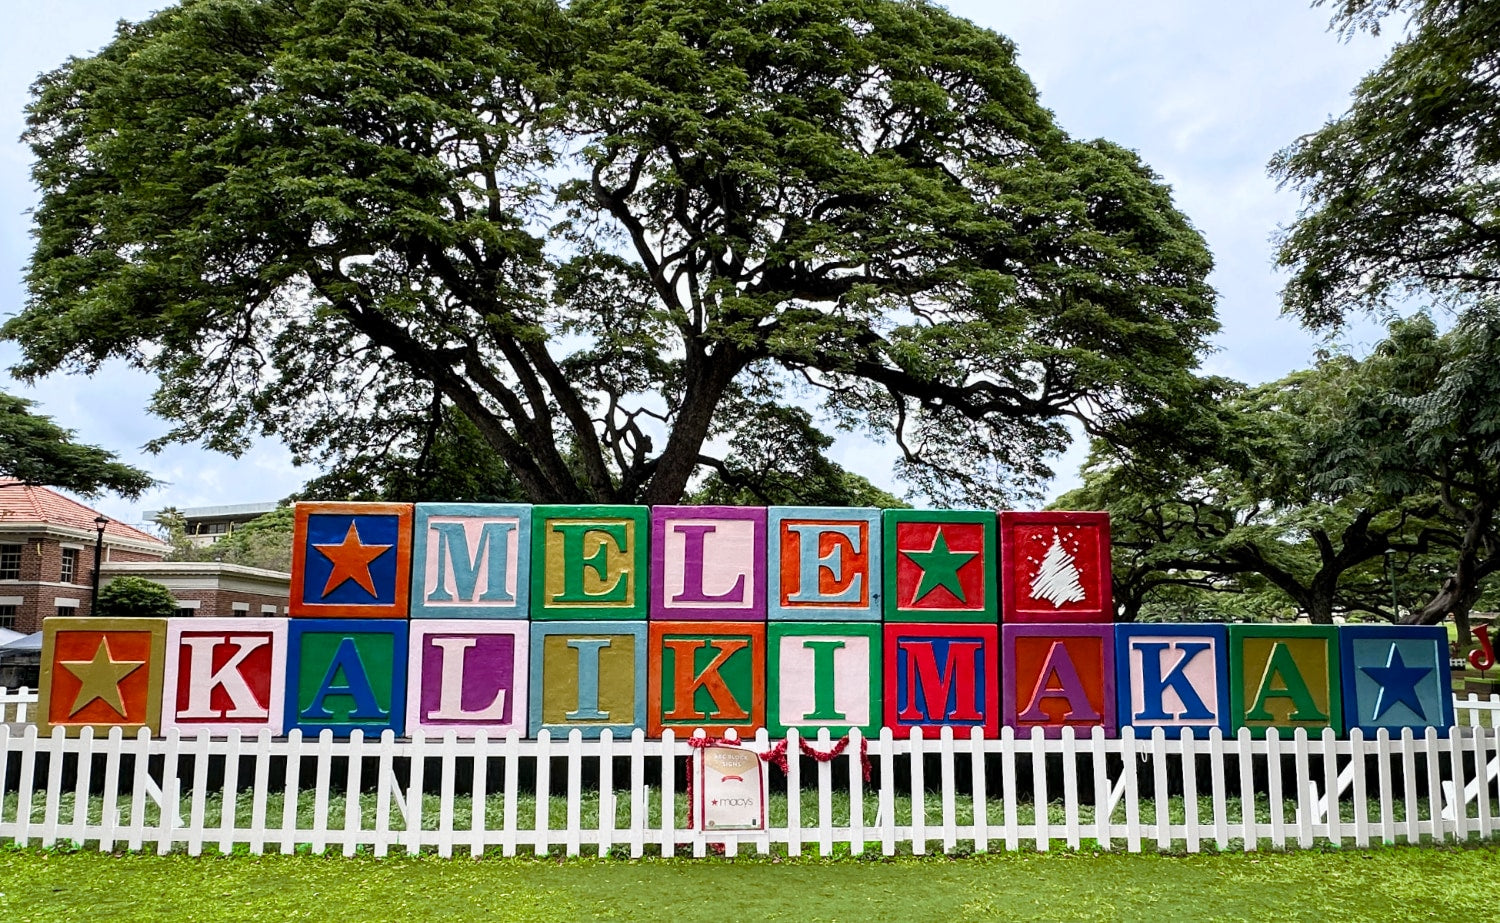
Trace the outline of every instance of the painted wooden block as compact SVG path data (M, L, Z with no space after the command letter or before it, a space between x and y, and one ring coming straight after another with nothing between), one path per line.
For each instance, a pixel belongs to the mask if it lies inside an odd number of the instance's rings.
M883 618L888 622L962 622L997 623L997 568L994 512L986 511L887 510L882 515Z
M416 504L415 508L411 618L527 619L530 615L531 506L522 504Z
M651 618L668 620L763 621L766 617L766 509L761 507L659 506L651 509Z
M1454 722L1447 630L1442 626L1390 625L1347 625L1338 627L1345 729L1359 728L1370 736L1385 728L1392 737L1399 737L1403 729L1410 728L1415 736L1421 737L1429 726L1441 729L1445 735Z
M531 618L550 620L634 620L647 618L649 586L648 568L649 510L643 506L540 505L532 508Z
M1116 618L1112 596L1110 526L1108 512L1014 512L1000 512L1002 623L1111 623Z
M878 735L882 720L881 696L883 665L882 625L871 622L841 622L817 623L781 621L768 623L768 730L772 737L783 736L790 727L805 735L815 735L819 728L827 727L835 739L857 727L866 737Z
M1228 638L1225 626L1216 624L1119 624L1115 626L1115 659L1119 725L1135 727L1138 737L1149 737L1154 729L1161 726L1169 739L1190 736L1207 737L1211 728L1218 727L1226 736L1230 732Z
M527 710L530 622L517 620L425 619L411 622L407 659L407 693L406 730L409 735L419 730L430 737L438 737L451 730L459 737L471 737L481 730L494 739L513 731L524 737L527 732Z
M1336 627L1308 625L1232 625L1228 626L1232 730L1248 726L1256 739L1264 736L1268 728L1282 729L1282 737L1291 737L1291 731L1301 726L1314 735L1331 726L1340 734L1343 730L1340 665Z
M129 737L145 726L154 734L159 732L167 620L143 618L104 618L55 616L44 619L37 718L38 732L46 736L56 727L64 727L68 736L75 736L85 727L93 727L99 736L118 726Z
M836 621L881 621L882 599L880 510L874 509L806 507L770 507L768 513L767 575L769 580L767 610L769 620Z
M412 504L319 502L296 504L295 515L289 613L293 617L407 618L411 567Z
M1113 736L1117 728L1114 625L1089 624L1022 624L1008 624L1001 627L1003 656L1001 670L1004 689L1004 720L1021 736L1029 736L1033 728L1042 727L1048 737L1059 737L1064 726L1072 726L1078 736L1088 736L1095 726L1104 728L1106 734Z
M537 622L532 625L530 667L530 722L532 735L544 728L558 736L565 736L576 727L585 738L597 738L602 730L609 727L618 739L647 726L647 623L642 621L625 622L583 621L579 622Z
M681 737L700 727L713 736L720 736L730 727L746 738L765 725L766 623L760 622L653 621L649 624L648 699L648 734L658 736L668 726Z
M989 624L927 624L887 622L884 626L884 723L900 737L916 726L935 733L943 726L953 727L957 736L966 736L972 727L982 727L986 737L999 736L1000 710L998 686L1000 649L997 625Z
M315 735L326 727L342 738L357 728L373 738L389 727L398 737L403 735L406 714L408 621L395 619L291 619L288 626L287 689L285 700L284 730L299 729L306 735Z
M281 618L174 618L167 621L165 674L161 722L163 730L177 727L185 736L207 730L216 734L237 730L250 737L267 728L275 736L283 731L288 622Z

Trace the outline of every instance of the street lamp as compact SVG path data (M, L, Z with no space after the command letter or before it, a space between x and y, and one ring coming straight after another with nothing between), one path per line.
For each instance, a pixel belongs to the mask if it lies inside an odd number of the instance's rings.
M99 592L102 543L105 530L110 520L101 514L95 517L93 521L96 531L96 539L94 551L90 616L96 616Z
M1399 622L1400 618L1394 562L1395 549L1387 548L1384 553L1388 579L1391 585L1392 601L1392 613L1394 621Z

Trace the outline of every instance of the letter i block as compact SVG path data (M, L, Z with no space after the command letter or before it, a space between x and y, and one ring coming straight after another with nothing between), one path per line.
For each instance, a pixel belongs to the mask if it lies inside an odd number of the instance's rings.
M408 618L413 505L390 503L327 503L298 503L295 510L289 614L294 617Z
M1441 728L1445 737L1454 720L1447 632L1443 626L1349 625L1338 627L1342 673L1342 693L1346 728L1358 727L1369 736L1383 728L1396 737L1408 727L1416 737L1423 735L1428 727Z
M889 510L882 513L884 619L888 622L971 622L996 624L997 620L996 514L986 511Z
M315 735L325 728L344 738L357 728L369 736L377 736L389 727L398 736L403 735L406 701L408 621L393 619L290 619L289 626L284 729L300 729L305 735Z
M1002 623L1112 623L1115 617L1112 595L1110 524L1108 513L1100 512L1000 512L998 521L1001 540Z
M1109 736L1117 731L1114 625L1011 624L1002 626L1004 701L1005 722L1014 728L1019 736L1029 736L1032 728L1042 727L1048 737L1060 737L1063 726L1075 727L1077 736L1088 736L1093 727L1102 727Z
M92 727L101 735L118 726L127 737L145 726L154 734L159 731L167 620L146 618L53 617L44 619L37 729L43 735L63 726L69 736L76 736L84 727Z
M660 506L652 508L651 585L651 619L764 621L766 617L766 512L765 508L698 506Z
M783 736L790 727L810 736L825 726L835 738L857 727L866 737L878 735L882 720L881 697L883 662L882 627L879 623L838 622L834 623L774 622L768 624L769 691L768 730L772 736Z
M648 703L648 734L658 737L666 727L685 737L698 727L717 737L732 727L744 738L765 725L765 622L678 622L656 621L649 624Z
M419 730L429 736L437 737L452 729L459 737L470 737L481 731L495 738L513 731L524 737L527 730L527 697L529 621L458 620L422 620L411 623L407 662L408 687L406 725L408 735Z
M1176 739L1184 735L1206 737L1211 728L1218 727L1226 736L1230 730L1228 636L1224 625L1166 624L1120 624L1115 626L1115 656L1119 724L1135 727L1138 737L1148 737L1157 726L1164 729L1166 737Z
M899 734L914 727L935 731L944 726L955 728L955 734L965 737L972 727L982 727L986 737L999 736L1000 710L998 686L1000 646L997 626L976 624L918 624L888 623L884 625L884 698L885 724Z
M185 736L207 730L217 735L236 730L251 736L265 729L275 736L283 732L288 620L279 618L175 618L167 620L165 677L162 710L162 729L178 728Z
M598 506L552 505L532 508L531 613L533 620L645 620L648 614L648 546L649 508L642 506Z
M797 507L770 507L768 513L767 571L769 582L767 610L769 620L838 621L881 621L881 552L880 510L872 509Z
M530 717L532 733L544 729L563 737L576 727L585 738L596 738L608 727L617 738L628 736L637 728L646 728L647 700L647 622L541 622L533 624L530 670Z
M415 506L415 520L411 614L413 618L436 618L525 619L529 617L531 542L531 507L527 505L475 504L423 504Z
M1341 734L1343 730L1340 665L1337 632L1335 626L1295 625L1229 625L1231 728L1249 727L1256 738L1264 737L1268 728L1291 730L1302 726L1315 736L1326 726Z

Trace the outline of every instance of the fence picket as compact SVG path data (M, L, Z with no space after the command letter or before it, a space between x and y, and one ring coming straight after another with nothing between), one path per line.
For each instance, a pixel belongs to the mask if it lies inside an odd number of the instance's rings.
M1417 795L1416 768L1416 740L1412 733L1412 729L1408 727L1402 729L1401 748L1403 791L1403 810L1405 822L1405 841L1410 844L1420 843L1419 807Z
M106 739L104 776L102 784L103 797L99 843L99 852L112 852L119 827L118 808L119 786L121 775L123 732L120 727L112 727ZM5 759L3 738L0 738L0 779L5 779Z
M956 821L954 748L953 727L945 725L939 731L939 754L941 789L940 797L941 809L941 835L942 849L945 854L952 852L956 846Z
M910 760L911 839L913 855L923 855L926 851L926 820L925 759L924 736L921 727L912 727L908 737Z
M143 848L145 821L145 802L147 797L148 767L152 741L149 728L141 727L136 736L136 747L133 760L133 770L131 805L131 815L128 833L128 849L133 852L138 851ZM29 791L29 777L23 764L23 791ZM28 728L28 734L34 735L35 727ZM25 839L20 837L19 842L24 845ZM25 803L29 803L29 797Z
M158 790L159 822L157 828L157 855L167 855L173 846L181 824L180 817L181 796L180 789L180 764L181 736L178 729L172 727L165 736L162 779Z
M896 823L894 807L895 773L894 736L890 727L882 727L877 744L877 753L880 763L880 786L876 821L881 830L881 846L883 855L890 856L895 854L895 833Z
M490 744L486 731L481 728L476 731L472 744L472 777L470 819L470 856L476 858L482 856L487 844L487 793L488 759Z
M1170 849L1171 839L1169 794L1167 778L1168 771L1165 736L1165 729L1159 726L1153 728L1150 740L1153 769L1153 800L1154 826L1158 850L1165 851Z
M1390 739L1388 729L1380 728L1376 736L1377 769L1380 815L1380 831L1382 842L1386 844L1394 843L1395 837L1394 806L1392 788Z
M191 738L188 747L193 763L193 775L190 808L190 818L186 831L187 851L190 856L201 856L206 808L206 792L210 758L209 753L210 737L206 729L201 729Z
M850 730L848 755L849 787L849 841L851 856L861 856L865 851L864 788L864 754L868 744L858 727ZM756 749L762 753L766 748L765 729L758 732ZM975 789L982 791L983 785L982 775L976 773Z
M1317 799L1312 790L1309 772L1309 742L1306 729L1299 727L1294 732L1293 741L1295 776L1297 782L1295 792L1295 803L1298 843L1301 848L1309 848L1313 843L1312 823Z
M1441 779L1441 752L1437 728L1428 728L1424 735L1423 750L1425 758L1428 802L1429 806L1429 830L1433 842L1442 842L1446 840L1446 830L1443 811L1444 811L1443 791Z
M1328 825L1326 835L1329 841L1337 845L1342 842L1342 821L1339 800L1341 794L1339 781L1338 758L1340 743L1331 727L1326 727L1322 733L1324 780L1325 793L1319 801L1324 819Z
M1450 734L1449 741L1454 791L1453 806L1454 813L1453 824L1453 834L1456 841L1462 843L1469 839L1468 804L1465 794L1466 784L1464 769L1465 737L1457 732Z
M1217 726L1209 729L1209 752L1213 818L1215 843L1220 852L1228 850L1230 841L1228 819L1228 802L1226 788L1225 744L1222 729Z
M1284 849L1286 840L1282 764L1282 740L1280 728L1273 727L1266 729L1264 737L1268 778L1267 790L1270 819L1271 845L1273 849Z
M1352 802L1354 815L1355 845L1361 848L1369 846L1369 821L1367 777L1368 762L1364 736L1360 728L1353 728L1349 736L1351 758L1354 770L1352 776L1353 781Z
M376 815L374 819L374 853L378 858L387 855L392 839L390 835L390 810L393 793L393 787L396 783L394 772L394 757L395 753L394 732L386 728L381 734L377 749L376 808Z
M639 858L643 855L645 834L649 821L648 796L644 779L645 756L644 739L644 729L637 728L632 731L629 754L630 758L630 782L632 795L630 810L629 844L631 858Z
M81 847L85 839L89 813L90 778L92 769L95 734L93 727L85 727L80 735L76 757L75 770L74 805L70 839L75 847Z
M971 729L969 738L971 758L971 797L974 834L973 845L975 853L987 853L989 848L988 798L985 760L986 752L986 742L983 735L983 728L976 726Z
M1126 823L1126 843L1128 852L1137 853L1141 851L1142 834L1140 816L1140 805L1138 775L1139 760L1138 755L1139 742L1134 727L1125 727L1120 739L1122 759L1122 778L1125 803Z
M1250 729L1242 726L1236 735L1237 749L1237 759L1240 779L1239 800L1240 806L1243 850L1247 852L1259 849L1259 832L1257 820L1257 799L1253 782L1254 778L1254 744Z
M1079 815L1079 803L1077 795L1076 734L1075 727L1065 726L1062 730L1060 746L1062 759L1063 775L1064 835L1067 846L1071 849L1078 849L1081 842Z
M343 856L354 856L362 839L363 827L363 818L361 800L361 789L363 762L366 748L364 730L356 728L351 731L346 750L347 754L345 778L345 806L342 829L343 845Z
M664 729L661 741L661 804L660 809L661 831L661 851L663 857L672 857L676 852L676 799L675 792L676 770L676 756L675 735L672 729Z
M829 760L819 759L817 764L818 780L818 808L819 812L818 843L820 857L827 858L831 856L833 843L832 782L833 763ZM818 753L827 754L831 749L831 736L827 727L822 727L818 732L815 748Z
M1018 849L1018 826L1016 766L1017 746L1013 727L1006 725L1001 728L1001 752L1004 846L1006 851L1013 852Z
M1488 771L1490 760L1488 742L1493 740L1494 734L1490 729L1476 728L1474 735L1475 763L1478 813L1477 828L1482 839L1488 839L1492 831L1492 820L1490 811L1489 778Z
M788 856L800 856L802 848L801 791L801 761L799 747L800 736L795 728L790 728L787 733L786 739L787 781L787 802Z
M56 845L58 818L60 809L62 780L64 776L63 765L67 740L64 728L56 725L48 738L45 748L47 755L48 781L44 795L43 822L41 833L41 844L44 848Z

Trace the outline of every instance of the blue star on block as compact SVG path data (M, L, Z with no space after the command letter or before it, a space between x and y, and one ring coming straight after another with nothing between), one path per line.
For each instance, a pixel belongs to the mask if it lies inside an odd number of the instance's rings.
M1438 626L1345 625L1338 629L1343 679L1343 705L1346 728L1358 728L1370 736L1383 729L1396 738L1408 729L1419 738L1435 727L1443 736L1454 722L1446 629Z
M1359 669L1381 686L1380 691L1377 695L1373 719L1377 721L1396 704L1406 705L1424 723L1428 719L1417 692L1417 685L1434 671L1432 667L1407 667L1398 648L1392 644L1386 666L1382 667L1360 667Z

